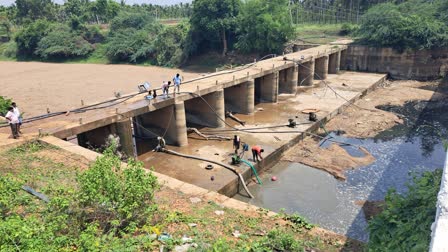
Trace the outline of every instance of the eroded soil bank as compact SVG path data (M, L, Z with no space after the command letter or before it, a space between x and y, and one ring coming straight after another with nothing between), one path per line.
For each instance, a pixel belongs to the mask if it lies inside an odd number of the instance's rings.
M407 127L418 129L421 134L434 133L435 137L440 136L442 132L437 132L441 126L431 122L447 107L448 83L440 81L429 82L407 81L393 81L371 93L348 108L319 129L319 133L323 136L328 132L336 132L346 137L363 139L368 138L376 139L385 138L390 138L397 135L390 132L404 132ZM356 148L365 155L353 156L335 142L326 148L321 148L322 138L309 137L289 150L281 159L285 161L296 162L311 166L326 171L338 179L346 179L344 171L368 165L375 161L375 157L359 142L350 148ZM337 138L331 138L327 141L337 140Z

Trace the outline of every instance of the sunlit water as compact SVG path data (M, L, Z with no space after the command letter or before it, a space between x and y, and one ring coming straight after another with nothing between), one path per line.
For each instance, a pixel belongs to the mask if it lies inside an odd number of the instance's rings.
M347 181L339 181L327 173L298 163L281 162L268 171L263 176L263 185L250 185L249 190L256 196L250 203L276 211L283 208L289 213L298 213L319 226L362 241L368 241L367 221L360 206L355 204L356 201L375 200L383 200L389 188L395 188L400 193L404 193L407 189L406 184L412 181L412 174L442 168L445 156L444 149L439 135L445 135L448 122L448 117L444 107L438 106L431 108L420 103L410 103L402 107L390 107L384 108L404 115L406 119L405 125L397 126L380 134L374 139L353 139L341 137L337 140L365 147L377 159L373 164L346 172ZM358 155L356 150L345 147L354 156ZM274 175L279 179L274 182L269 180ZM236 195L238 199L247 201L249 199Z

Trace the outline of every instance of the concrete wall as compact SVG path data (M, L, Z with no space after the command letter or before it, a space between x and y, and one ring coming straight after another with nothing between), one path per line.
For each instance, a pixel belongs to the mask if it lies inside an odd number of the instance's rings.
M225 127L224 118L225 120L225 108L224 93L223 89L222 89L206 95L185 101L185 106L186 118L187 122L205 126L218 128L221 127Z
M319 80L324 80L327 78L328 74L329 61L329 57L327 56L322 56L324 57L316 58L315 63L315 70L314 79Z
M298 68L298 80L299 86L311 86L313 85L315 66L315 62L314 60L310 60L312 61L302 63Z
M435 79L446 75L448 71L448 49L430 50L407 50L403 52L400 52L391 48L378 48L356 45L350 45L347 50L347 54L342 56L347 57L341 60L345 62L344 69L352 71L361 71L372 72L389 73L390 77L396 79L404 79L427 80Z
M294 94L296 94L298 83L298 66L294 66L294 67L289 68L279 71L279 93Z
M255 78L255 100L258 102L262 102L267 103L271 102L275 103L278 101L279 81L279 73L277 72L273 72L275 73L268 74L259 78Z
M448 251L448 189L448 153L447 153L440 189L438 196L437 209L435 220L431 227L432 231L432 238L430 248L430 252Z

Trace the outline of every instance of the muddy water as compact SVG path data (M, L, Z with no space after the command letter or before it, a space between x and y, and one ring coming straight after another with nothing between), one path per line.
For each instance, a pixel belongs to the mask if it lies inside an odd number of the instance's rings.
M440 135L446 135L448 124L448 117L445 105L431 102L408 102L402 107L395 107L387 106L381 108L400 114L405 120L405 124L394 127L370 139L351 139L342 137L337 140L363 146L377 159L373 164L346 172L347 181L338 181L328 174L324 172L301 164L281 162L263 175L263 186L251 185L249 188L256 198L250 202L256 205L278 211L283 208L290 213L297 212L319 226L362 241L368 241L367 222L361 207L355 204L356 201L375 200L383 200L389 188L395 188L400 193L404 193L406 189L406 184L410 182L413 174L442 167L445 156L443 146L440 139ZM270 178L275 175L279 179L273 183ZM238 199L247 201L247 198L236 196ZM355 156L356 150L349 150Z

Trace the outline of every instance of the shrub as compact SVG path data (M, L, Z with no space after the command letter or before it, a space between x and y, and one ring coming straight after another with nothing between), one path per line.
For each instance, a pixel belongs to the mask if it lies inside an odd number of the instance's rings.
M111 32L113 32L129 28L138 29L136 30L142 29L149 24L150 24L155 22L152 16L149 15L149 13L143 12L120 12L118 16L117 16L111 21L110 28Z
M47 35L50 30L51 25L48 21L44 20L38 20L26 26L22 29L16 34L15 41L17 44L18 54L22 56L29 57L33 56L36 48L37 48L38 44L43 37Z
M186 41L188 35L189 27L187 24L184 23L176 26L169 26L164 28L158 35L154 43L154 47L156 51L156 64L163 66L178 66L183 63L186 57L184 51L185 51Z
M130 29L126 29L119 32L108 38L108 41L106 47L106 55L110 61L125 61L134 63L138 61L146 58L154 52L153 42L145 31L141 30Z
M106 228L110 224L115 228L122 229L133 225L138 224L146 219L153 209L151 204L154 196L154 192L158 187L157 179L152 173L146 173L141 162L130 160L126 169L122 167L120 158L114 154L114 146L106 149L103 156L99 157L89 169L78 177L79 188L80 188L79 196L80 203L87 220L99 223L101 228Z
M0 96L0 114L1 116L5 116L8 111L8 107L10 107L12 102L11 99L8 99L2 96Z
M356 33L358 31L359 27L358 25L347 23L346 23L341 26L341 30L339 31L339 35L344 36L345 36Z
M81 33L82 37L90 43L101 43L104 41L105 37L101 32L100 27L97 25L89 25L83 28Z
M390 3L375 5L362 17L360 28L357 34L361 42L367 44L375 46L386 46L401 49L411 48L418 49L438 47L444 46L448 44L448 29L444 23L436 19L432 16L428 14L422 14L415 6L411 8L405 4L401 6ZM422 3L420 8L426 8L428 3Z
M18 51L16 42L12 41L11 41L7 43L6 43L2 53L4 57L13 58L17 56Z
M409 191L405 195L401 195L392 190L389 191L385 200L385 208L383 212L376 216L369 222L370 238L368 245L370 251L427 251L429 247L431 231L431 225L435 218L437 197L440 186L442 173L440 169L433 172L424 172L421 177L414 176L413 180L414 184L408 186Z
M93 51L93 47L85 40L80 36L70 31L69 27L64 25L58 27L54 29L50 32L44 37L40 40L36 49L35 54L45 59L63 59L77 57L82 57L86 56Z

